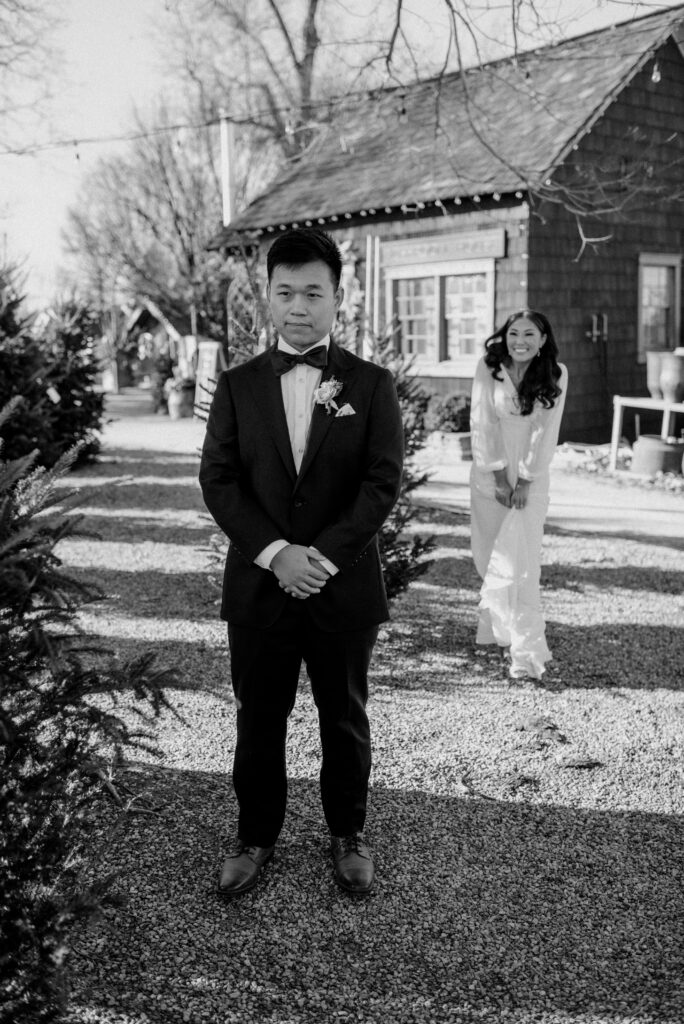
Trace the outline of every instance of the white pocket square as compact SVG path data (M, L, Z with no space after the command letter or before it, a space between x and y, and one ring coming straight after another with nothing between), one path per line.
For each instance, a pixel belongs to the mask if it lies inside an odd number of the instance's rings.
M354 415L355 411L352 406L348 402L341 407L339 409L336 414L336 418L338 417Z

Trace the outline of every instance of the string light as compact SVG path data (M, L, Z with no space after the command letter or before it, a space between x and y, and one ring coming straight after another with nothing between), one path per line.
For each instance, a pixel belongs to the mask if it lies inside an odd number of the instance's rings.
M385 214L392 214L395 210L405 216L418 214L427 208L434 207L448 217L448 212L445 202L453 202L454 206L460 207L466 199L470 199L472 203L479 204L484 200L480 194L473 194L472 196L456 197L448 200L436 199L423 201L419 200L404 203L395 208L388 206L383 207ZM355 217L364 218L378 215L384 212L372 207L367 210L349 211L339 214L332 214L315 218L316 222L320 225L339 223L340 219L350 220ZM491 193L491 199L495 201L501 201L502 197L501 192ZM524 222L519 222L518 227L520 233L524 233L527 229ZM262 230L272 232L278 229L274 225L270 225ZM298 221L292 221L289 226L296 229L301 225ZM303 222L307 227L311 227L315 221L310 219ZM528 211L528 204L524 201L521 205L522 211ZM278 230L285 231L288 225L280 224ZM517 191L515 195L519 198L525 194L521 191Z

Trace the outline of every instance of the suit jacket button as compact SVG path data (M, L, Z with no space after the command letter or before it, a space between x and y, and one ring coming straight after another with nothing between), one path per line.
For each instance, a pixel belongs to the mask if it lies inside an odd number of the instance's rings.
M299 508L303 507L305 503L303 500L298 499L293 502L295 508Z

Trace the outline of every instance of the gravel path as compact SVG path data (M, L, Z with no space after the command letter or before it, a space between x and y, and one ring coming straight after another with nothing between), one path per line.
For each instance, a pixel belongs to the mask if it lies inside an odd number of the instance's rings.
M333 886L318 792L319 747L314 704L304 676L292 718L289 745L290 808L275 858L256 891L229 905L214 897L216 870L232 832L235 808L228 774L235 734L225 640L207 570L211 524L204 514L195 474L202 427L138 414L107 426L103 461L72 476L69 483L88 488L87 521L102 537L64 543L62 554L75 573L98 579L109 596L82 616L85 627L122 654L153 648L180 672L172 698L186 725L166 715L159 725L162 760L138 759L116 782L130 806L124 815L106 806L94 828L86 877L119 871L114 895L101 918L78 936L72 960L71 1024L270 1024L508 1022L518 1024L680 1024L684 1016L682 901L682 549L672 538L604 538L560 529L547 535L542 588L555 660L543 685L509 683L496 657L481 654L472 642L477 589L468 549L468 518L461 509L425 509L420 526L439 541L431 570L398 601L376 651L369 708L375 743L368 835L377 859L378 884L370 899L354 903ZM140 413L121 400L118 413Z

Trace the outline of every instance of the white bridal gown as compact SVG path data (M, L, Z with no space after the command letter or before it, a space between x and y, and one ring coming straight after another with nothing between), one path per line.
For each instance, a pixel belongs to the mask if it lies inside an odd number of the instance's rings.
M510 647L511 675L540 677L551 654L546 642L539 587L543 527L549 503L549 468L557 443L567 388L567 369L561 365L562 374L558 383L563 392L548 410L537 402L531 414L523 417L519 412L516 388L504 366L500 372L503 381L496 381L481 358L474 377L471 407L471 434L473 457L471 476L471 546L476 569L482 580L480 608L476 642ZM506 508L495 500L494 470L505 468L512 487L520 477L530 481L528 501L524 509Z

